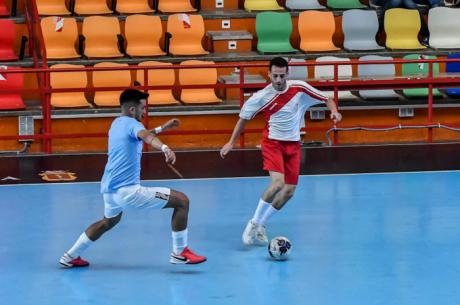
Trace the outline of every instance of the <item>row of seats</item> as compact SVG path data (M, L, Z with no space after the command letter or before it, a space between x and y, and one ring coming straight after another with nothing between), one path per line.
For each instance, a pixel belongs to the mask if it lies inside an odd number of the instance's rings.
M89 87L88 77L90 73L92 77L91 87L97 88L108 87L127 87L134 83L144 84L144 70L137 70L133 79L129 70L112 71L74 72L50 72L51 87L55 89L70 88L80 89ZM174 86L177 82L180 86L195 85L213 85L217 83L217 68L186 69L179 69L177 81L175 71L171 69L165 69L147 70L148 86ZM332 65L316 65L314 69L314 77L308 74L307 66L291 66L289 75L290 79L326 81L334 79L334 69ZM396 76L394 64L389 63L385 64L358 64L358 79L366 80L371 79L394 79ZM179 100L186 104L211 104L220 103L221 99L217 97L213 88L190 89L186 88L181 90ZM86 107L90 106L84 92L53 92L51 98L51 104L55 107ZM155 89L150 91L149 105L157 106L162 105L176 105L180 102L175 98L171 89ZM330 56L316 58L316 62L328 62L332 61L345 62L338 66L338 80L350 80L353 76L350 59ZM0 69L0 89L8 89L19 90L23 88L24 82L22 73L14 73L2 74ZM119 91L95 91L93 101L96 106L118 106ZM428 64L418 63L404 63L402 67L402 76L420 78L428 75ZM13 94L0 94L0 110L23 109L24 104L19 93ZM386 89L384 90L359 90L359 96L364 99L394 99L400 97L394 90ZM410 98L426 98L428 94L428 88L403 89L403 96ZM446 67L446 75L451 74L459 75L460 69L460 62L447 62ZM362 62L369 61L391 60L394 58L374 55L367 55L358 59ZM437 57L417 54L404 55L404 59L411 60L432 59ZM339 100L346 100L358 98L349 91L339 91ZM173 66L169 63L148 61L138 64L142 67L149 66ZM107 62L103 62L95 65L95 67L128 67L128 65ZM446 92L450 97L460 98L460 88L447 88ZM213 62L191 60L182 62L181 65L194 65L213 64ZM54 69L71 68L84 68L80 65L59 64L50 67ZM433 75L439 74L439 64L433 64ZM447 56L451 59L460 59L460 52ZM433 89L434 97L442 95L438 89ZM290 62L306 62L302 59L291 59ZM333 91L325 91L326 95L333 97ZM20 68L9 67L8 70L20 70Z
M201 41L205 33L202 15L173 14L168 19L167 26L168 36L165 51L160 48L160 41L163 35L161 21L158 16L144 15L131 15L126 18L124 31L127 44L125 52L124 39L121 34L120 25L116 17L93 16L84 18L82 28L82 35L80 39L80 45L78 53L75 47L79 37L77 24L75 18L46 17L41 20L41 26L45 44L47 58L56 59L77 58L83 55L92 58L100 58L121 57L125 55L134 56L159 56L164 55L168 52L174 55L203 55L209 53L203 49Z
M306 52L329 51L335 51L340 49L333 44L333 36L335 32L335 20L332 12L310 10L299 13L298 27L300 38L300 50ZM289 13L269 12L263 12L256 15L256 30L258 38L257 51L264 53L285 53L298 51L292 47L290 41L292 30L292 21ZM421 26L418 10L395 8L386 11L384 18L384 28L386 35L386 48L391 49L422 49L427 48L419 42L418 36ZM344 35L344 48L353 51L368 51L384 49L375 41L379 26L377 16L374 11L353 9L344 12L342 19L342 28ZM433 48L460 48L460 25L457 21L460 17L460 10L446 7L437 7L429 10L428 27L430 32L429 45Z
M135 83L140 85L144 85L144 70L137 70L135 78L132 79L130 70L112 70L108 71L94 71L90 73L92 78L91 88L116 87L128 87ZM53 89L78 89L87 88L89 84L88 79L89 73L82 71L74 72L50 72L50 84ZM178 82L180 86L195 85L215 85L217 81L217 68L200 68L198 69L179 69L178 76ZM216 96L214 88L186 89L182 88L179 99L183 104L215 104L223 101ZM51 94L51 106L56 107L86 107L90 106L84 92L56 92ZM158 69L156 70L148 70L148 86L173 86L176 82L175 69ZM158 90L149 90L149 105L176 105L180 103L174 96L171 89L160 89ZM95 91L93 101L96 106L105 107L115 107L119 105L119 96L121 91ZM8 73L0 77L0 89L22 89L24 80L22 73ZM0 109L23 109L24 105L20 94L0 94ZM102 62L93 66L97 68L105 68L109 67L126 68L128 64L108 62ZM180 66L193 65L210 65L215 63L208 61L189 60L182 62ZM173 64L153 61L139 63L139 66L171 66ZM56 64L50 69L77 68L84 68L84 65ZM20 68L8 68L8 70L17 70Z
M189 0L159 0L154 4L158 7L152 8L149 4L150 0L121 0L111 1L109 6L106 0L71 0L68 7L65 0L35 0L37 5L38 13L41 15L59 15L61 16L73 14L84 15L111 14L115 11L119 13L129 14L136 13L149 13L158 10L164 13L190 12L197 11L191 4Z
M244 4L244 8L248 11L283 10L284 8L278 4L277 0L245 0ZM318 0L286 0L285 6L289 9L294 10L322 9L326 8L320 4ZM369 6L365 5L358 0L327 0L326 4L328 8L335 9L348 9L365 8Z

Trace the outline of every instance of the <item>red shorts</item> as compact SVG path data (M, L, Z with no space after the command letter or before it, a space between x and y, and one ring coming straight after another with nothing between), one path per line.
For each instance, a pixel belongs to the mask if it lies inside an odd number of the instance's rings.
M285 177L285 183L288 184L297 185L300 168L300 160L301 156L300 143L299 141L281 141L268 139L264 138L262 142L263 170L272 171L283 173Z

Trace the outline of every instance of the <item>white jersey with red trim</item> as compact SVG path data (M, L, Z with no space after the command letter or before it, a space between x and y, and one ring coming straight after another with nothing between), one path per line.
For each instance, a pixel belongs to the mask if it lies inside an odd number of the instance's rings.
M266 129L263 136L274 140L289 141L300 141L300 131L305 113L310 107L316 104L323 103L328 100L328 97L320 91L303 81L293 80L288 80L286 89L283 91L278 91L273 88L272 84L257 92L245 102L240 112L240 118L248 120L252 119L258 114L263 114L267 122Z

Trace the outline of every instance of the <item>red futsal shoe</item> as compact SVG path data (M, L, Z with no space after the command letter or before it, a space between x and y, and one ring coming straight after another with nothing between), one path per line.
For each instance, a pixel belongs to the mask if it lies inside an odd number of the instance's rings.
M187 247L178 255L172 252L170 256L170 263L175 264L198 264L206 261L206 257L205 256L201 256L194 253Z
M71 257L69 254L65 253L64 254L60 259L59 263L64 267L66 268L79 267L85 267L89 266L89 262L83 259L79 256L76 258Z

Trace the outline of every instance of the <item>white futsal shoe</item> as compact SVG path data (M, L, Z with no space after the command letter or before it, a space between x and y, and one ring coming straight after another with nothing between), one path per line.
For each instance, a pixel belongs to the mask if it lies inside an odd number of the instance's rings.
M266 233L265 226L257 226L256 228L254 244L258 246L267 246L268 244L268 239Z
M250 246L254 244L255 236L257 227L253 220L251 220L253 219L249 220L246 226L242 236L242 241L244 245Z

